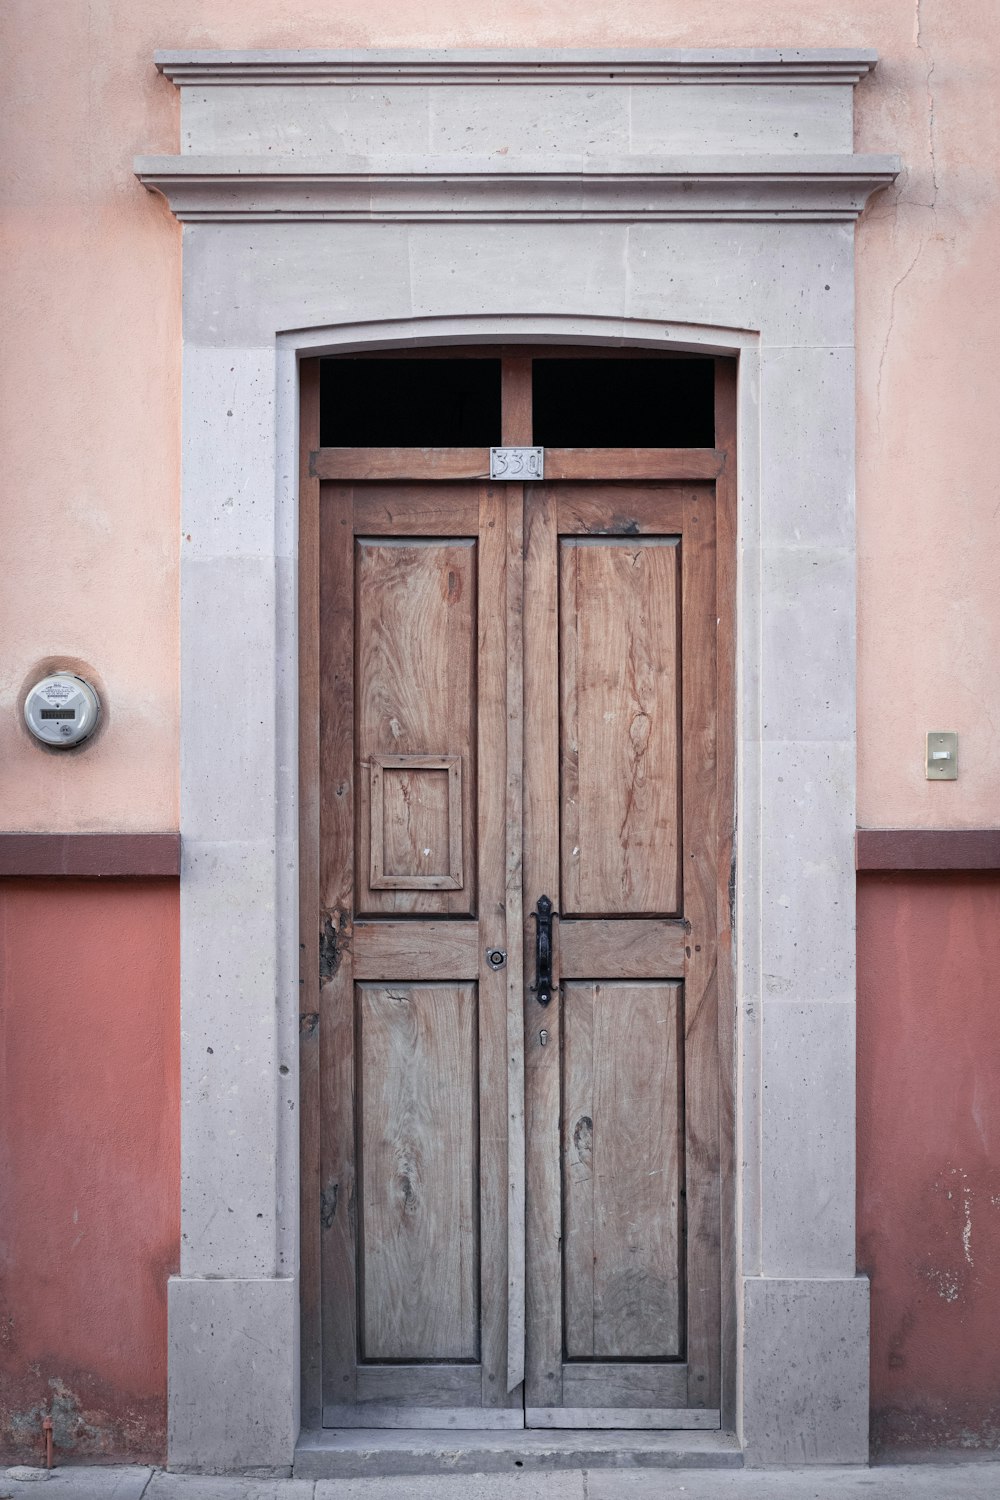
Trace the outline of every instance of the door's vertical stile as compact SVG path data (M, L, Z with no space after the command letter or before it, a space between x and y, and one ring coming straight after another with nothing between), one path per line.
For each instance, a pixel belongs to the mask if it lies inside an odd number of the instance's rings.
M736 1426L736 1247L735 1078L736 1060L733 908L735 897L735 691L736 673L735 646L737 458L737 363L731 359L718 359L715 365L716 448L724 454L723 468L716 487L716 598L719 621L717 632L717 875L716 879L717 985L719 1016L719 1059L720 1201L721 1347L720 1398L723 1428Z
M527 1337L525 1397L528 1409L562 1404L562 1255L560 1094L561 1090L561 1000L558 965L558 923L554 947L552 1002L543 1009L531 991L535 962L535 923L530 919L540 895L547 894L559 909L559 682L557 497L540 485L527 487L525 510L525 688L524 949L527 979L525 1010L526 1132L531 1143L527 1169Z
M506 523L503 494L484 486L479 500L478 633L478 846L480 909L479 928L479 1145L481 1252L480 1266L482 1402L485 1407L506 1406L508 1248L504 1227L508 1210L508 1128L505 1089L496 1085L507 1076L507 972L492 968L485 956L490 949L508 949L506 910L506 760L505 747L508 650L506 620Z
M524 971L521 936L523 920L523 886L522 881L524 714L523 691L523 487L510 485L503 500L507 532L506 608L507 644L506 756L505 915L508 957L506 997L508 1175L507 1190L508 1240L507 1315L508 1340L506 1386L508 1393L517 1393L523 1382L525 1370L525 1170Z
M357 1187L355 1172L355 1010L351 947L353 926L354 726L354 590L353 486L323 486L320 508L320 591L319 632L323 665L320 688L320 764L323 778L320 811L320 1041L322 1145L320 1196L315 1208L320 1218L321 1261L324 1287L322 1333L324 1390L346 1405L356 1400L357 1312L356 1257Z
M320 889L319 874L320 799L319 712L320 659L319 654L319 522L320 482L310 474L310 456L319 446L319 360L309 359L300 364L299 573L298 600L299 661L299 922L300 944L299 1007L300 1160L300 1279L302 1292L300 1354L302 1422L307 1427L319 1427L322 1413L320 1219L320 1148L319 965L318 945Z
M686 1277L688 1406L718 1408L718 1355L720 1332L719 1100L716 929L716 651L716 560L714 507L710 501L693 495L686 507L682 545L683 901L688 930L684 991L685 1074L684 1079L684 1144L687 1222L687 1273Z
M509 485L502 488L507 540L507 575L506 618L507 636L506 773L505 904L508 958L507 979L507 1357L507 1393L515 1392L525 1378L526 1298L526 1180L524 1032L524 964L521 938L524 904L523 875L524 679L523 656L524 546L524 492L521 486ZM532 444L532 361L527 355L509 354L501 359L501 440L509 446Z

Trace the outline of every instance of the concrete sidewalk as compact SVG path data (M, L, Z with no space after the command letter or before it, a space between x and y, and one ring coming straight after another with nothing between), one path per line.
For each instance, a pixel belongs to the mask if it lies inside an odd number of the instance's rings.
M585 1470L479 1475L468 1474L377 1479L271 1480L174 1475L146 1467L59 1467L45 1483L12 1480L0 1469L0 1500L45 1496L47 1500L839 1500L850 1496L860 1500L1000 1500L1000 1460L959 1464L882 1466L871 1469L810 1469L771 1471Z

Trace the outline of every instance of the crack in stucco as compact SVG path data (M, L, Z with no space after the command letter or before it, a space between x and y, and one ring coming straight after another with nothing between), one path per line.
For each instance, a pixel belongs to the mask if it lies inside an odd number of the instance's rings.
M913 43L924 64L925 70L924 82L927 113L927 149L931 181L930 201L908 198L901 192L897 198L895 206L897 210L904 205L925 209L933 213L937 205L939 190L936 150L936 103L933 84L936 61L925 44L924 23L924 7L928 0L915 0ZM875 409L876 431L881 434L882 388L885 361L894 329L897 293L912 273L930 238L930 226L921 235L916 249L906 269L893 285L889 301L889 313L878 364Z
M899 289L911 274L926 244L926 235L921 240L908 266L892 287L889 303L889 315L880 355L877 374L875 411L876 429L881 435L882 393L883 372L888 349L894 326L896 298Z
M936 62L924 44L923 33L923 7L927 0L916 0L916 20L915 43L918 51L925 61L925 90L927 102L927 118L928 150L931 172L932 191L931 202L926 206L932 209L937 205L938 188L935 133L936 127L935 100L933 81Z

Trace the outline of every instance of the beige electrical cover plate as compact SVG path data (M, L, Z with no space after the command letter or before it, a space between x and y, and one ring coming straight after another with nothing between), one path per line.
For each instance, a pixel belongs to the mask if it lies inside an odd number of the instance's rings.
M958 737L957 732L929 731L926 737L926 778L933 780L956 780L958 774L957 759Z

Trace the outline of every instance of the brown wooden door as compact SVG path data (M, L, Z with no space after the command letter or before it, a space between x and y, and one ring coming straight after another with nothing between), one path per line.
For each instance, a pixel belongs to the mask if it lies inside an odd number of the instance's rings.
M325 1422L335 1425L521 1425L521 1391L509 1388L507 1355L508 1013L520 1024L520 954L510 952L508 902L517 928L521 893L509 880L510 830L520 824L516 777L508 776L508 552L520 539L508 536L509 498L501 487L396 483L324 485L320 509L321 601L321 889L332 954L321 1010L322 1166L322 1345Z
M529 990L525 1008L528 1179L526 1416L534 1426L711 1426L719 1423L719 1183L716 968L715 496L712 485L537 485L527 494L525 583L526 705L524 885L527 907L543 893L557 901L554 1000L544 1009ZM534 964L534 932L528 927L525 955Z
M312 471L324 476L318 503L319 903L323 939L317 1079L319 1216L316 1355L325 1424L347 1426L717 1426L720 1401L720 1121L717 966L716 492L721 453L547 454L548 471L581 477L523 486L479 479L487 456L471 450L319 451ZM555 986L545 1007L535 991L537 900L553 899ZM519 356L507 378L507 441L524 441L530 361ZM628 485L600 475L638 473Z

